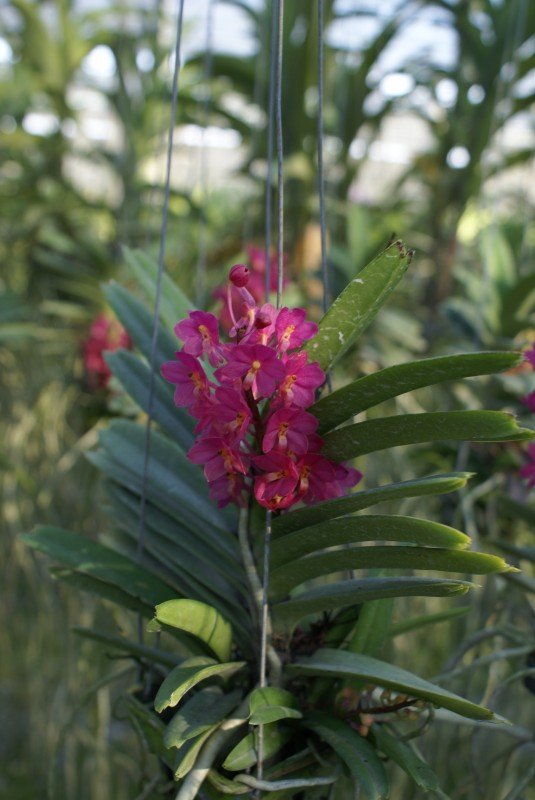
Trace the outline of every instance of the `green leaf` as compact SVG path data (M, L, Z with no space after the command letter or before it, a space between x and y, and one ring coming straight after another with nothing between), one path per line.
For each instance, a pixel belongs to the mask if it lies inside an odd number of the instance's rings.
M492 572L515 571L500 557L484 553L440 548L424 548L413 546L357 546L308 556L272 570L270 576L270 596L274 601L282 599L295 587L307 581L325 575L350 569L408 569L464 573L469 574L488 574Z
M173 392L171 386L156 374L154 378L154 388L152 418L165 430L169 433L173 440L183 448L187 449L193 444L192 424L183 410L176 407L173 401ZM133 353L125 350L105 353L105 359L112 372L126 391L143 411L148 412L150 373L149 366Z
M391 638L431 625L452 620L465 615L471 610L471 606L456 607L432 614L415 617L391 624L388 634Z
M318 334L303 348L308 353L310 361L318 361L323 370L328 370L347 350L370 323L403 276L411 260L412 253L406 250L401 242L396 242L384 250L351 281L335 301L320 322Z
M328 610L362 603L372 600L391 597L414 596L425 596L448 597L466 593L474 585L466 581L434 578L406 577L397 577L393 578L365 578L334 582L311 589L301 593L294 599L274 604L272 608L273 620L277 630L291 631L300 619L313 613L321 613Z
M92 640L107 647L127 653L138 658L144 659L151 664L159 664L171 669L178 665L183 659L170 653L135 642L128 641L122 637L113 636L101 633L98 631L74 626L71 629L75 634L83 638Z
M248 769L257 763L258 757L257 731L252 731L245 736L230 752L223 763L223 768L232 771L240 771ZM291 737L291 732L287 729L279 728L275 723L263 726L263 747L264 759L267 760L276 754L288 741Z
M388 599L376 600L365 603L360 610L357 622L352 636L348 637L347 650L351 652L362 653L372 656L380 655L381 650L388 635L394 603L393 597Z
M372 745L344 721L320 712L310 712L303 721L304 725L316 733L321 739L329 744L333 750L344 762L352 775L363 789L365 796L371 800L381 800L388 797L389 789L386 772Z
M175 714L167 726L164 735L164 743L167 748L180 748L185 742L206 732L222 722L226 717L238 704L241 698L241 692L237 690L224 695L218 688L210 687L201 690L188 699Z
M173 753L166 748L163 743L163 736L164 726L161 720L155 716L152 712L131 694L126 694L121 697L121 702L125 707L129 718L134 728L144 743L148 751L154 754L164 762L168 767L172 768L173 762Z
M145 294L149 302L154 306L156 295L158 264L152 257L140 250L123 246L122 251L127 265ZM172 329L179 320L187 316L188 311L196 309L194 305L165 272L162 277L160 305L160 317L167 327Z
M412 497L449 493L464 487L472 474L467 472L434 475L357 492L338 498L287 513L273 519L272 524L274 538L287 533L311 526L329 519L335 518L370 507L381 502Z
M218 798L228 795L250 795L250 789L249 787L229 779L219 773L213 769L209 769L207 776L207 782L222 794L217 795Z
M308 410L320 420L319 431L322 434L333 429L351 417L380 403L416 389L451 380L457 380L473 376L497 373L517 365L522 359L521 354L509 352L484 352L468 354L441 356L389 367L363 377L321 399Z
M409 696L426 700L437 706L449 709L463 716L475 719L495 719L492 711L462 698L411 673L394 665L361 654L351 653L339 650L324 649L317 651L314 655L287 666L286 670L292 675L309 675L323 677L328 676L338 678L354 678L389 689L399 691Z
M113 281L102 289L109 304L128 333L135 345L146 358L150 361L152 346L153 318L143 303L123 287ZM155 356L155 364L157 369L165 362L172 359L179 343L161 325L158 332Z
M160 713L168 707L176 705L188 691L199 683L209 678L220 677L227 678L244 667L246 662L232 662L221 664L216 663L212 658L198 656L187 660L172 670L165 679L157 693L154 703L155 709Z
M148 619L152 618L153 610L152 606L140 600L126 591L113 584L73 569L61 567L51 567L50 572L57 579L81 591L85 591L128 609L137 613Z
M315 551L338 545L370 541L400 541L426 545L459 548L466 548L471 540L467 535L451 527L435 522L406 516L386 515L367 515L342 517L281 536L272 542L271 561L273 567L281 566Z
M381 724L372 726L372 736L378 749L390 758L397 764L413 779L415 783L426 791L432 791L440 788L437 776L420 756L416 754L412 746L398 739L387 732Z
M278 721L287 718L292 718L297 719L302 717L297 699L291 692L276 687L256 688L252 693L250 699L250 712L251 716L249 721L251 725L262 725Z
M182 780L190 771L194 767L198 757L199 753L207 739L217 730L218 725L213 725L207 730L195 738L186 741L179 751L174 773L175 780Z
M441 441L503 442L508 441L525 441L535 438L535 431L519 428L513 416L500 411L451 411L416 414L407 414L361 422L338 429L326 435L323 451L326 457L338 461L343 461L365 454L404 445Z
M174 594L173 590L157 576L115 551L82 535L51 526L39 526L33 532L20 536L25 543L58 561L74 568L78 571L114 585L128 594L139 599L148 604L154 606L166 599L170 599Z
M196 600L188 599L173 599L157 605L155 611L155 621L182 630L205 642L221 662L228 661L231 653L232 639L232 628L228 621L212 607Z

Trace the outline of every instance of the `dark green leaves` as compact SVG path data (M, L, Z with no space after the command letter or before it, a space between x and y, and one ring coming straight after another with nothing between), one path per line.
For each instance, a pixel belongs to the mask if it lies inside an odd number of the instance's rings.
M339 758L343 760L351 773L361 786L368 800L381 800L388 797L388 781L384 767L371 744L342 720L319 712L310 712L302 723L330 745Z
M337 461L343 461L365 454L404 445L447 440L485 442L523 441L535 438L535 433L527 429L519 428L513 416L506 413L494 411L451 411L419 414L409 414L366 421L341 428L327 435L323 452L327 457Z
M209 687L199 691L186 701L176 713L167 727L164 736L164 743L167 748L175 747L180 748L187 741L203 734L212 729L223 721L226 717L238 704L242 696L239 689L224 695L217 687Z
M292 675L310 675L323 677L328 676L339 678L354 678L389 689L399 691L411 697L420 698L469 718L493 720L494 716L490 710L462 698L403 669L364 655L339 650L321 649L311 657L302 659L296 663L287 666L287 671Z
M413 779L415 783L426 791L431 791L439 789L438 778L423 759L415 753L413 747L391 735L380 725L374 725L372 729L372 736L378 749L394 761Z
M403 276L411 260L412 253L406 250L401 242L395 242L381 253L350 282L335 301L320 322L318 334L305 347L311 361L317 361L324 370L330 369L366 328Z
M251 725L261 725L278 721L282 719L292 718L297 719L302 717L297 700L291 692L275 687L257 688L252 692L250 700L250 709L251 715L249 720Z
M436 475L388 485L350 494L344 497L316 504L313 506L292 511L274 519L272 524L274 536L294 531L367 508L381 502L411 497L418 497L452 492L464 487L471 475L468 471L450 474Z
M521 354L508 352L486 352L436 357L389 367L365 376L319 400L310 410L320 420L319 433L324 433L333 429L351 417L382 402L419 388L450 380L456 380L471 376L492 374L514 367L521 358Z
M212 607L199 601L188 599L173 599L157 605L155 611L155 621L186 632L206 643L220 661L225 662L230 658L232 639L232 629L227 620Z
M233 749L228 755L223 763L223 767L231 771L240 771L245 770L253 766L258 761L258 754L257 731L253 730L244 737ZM279 728L276 724L264 725L263 742L264 758L267 760L273 756L284 746L291 736L290 730Z
M245 666L245 662L234 662L219 664L207 657L197 656L186 660L172 670L161 685L154 702L155 709L160 713L168 707L176 705L188 691L199 683L209 678L220 677L227 678Z

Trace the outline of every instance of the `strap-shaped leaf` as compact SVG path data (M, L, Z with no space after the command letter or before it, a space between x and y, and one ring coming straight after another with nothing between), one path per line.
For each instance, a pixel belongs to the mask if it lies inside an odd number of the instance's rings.
M149 360L151 356L152 342L153 320L152 316L143 303L130 292L115 282L110 282L103 290L109 304L128 333L135 345L145 357ZM177 342L166 329L160 326L157 339L157 345L155 355L155 363L159 366L168 360L172 359L177 348Z
M317 361L324 370L330 369L333 365L355 341L370 323L403 276L413 255L398 241L385 249L352 280L334 302L320 322L318 334L304 346L311 361Z
M284 534L317 524L323 521L339 517L364 509L382 502L406 498L448 493L464 487L473 473L459 472L455 473L434 475L408 481L391 484L363 491L356 492L343 497L316 504L312 506L289 512L273 519L272 525L274 538Z
M323 451L327 457L339 461L343 461L365 454L404 445L447 440L485 442L523 441L535 438L535 431L519 428L513 416L500 411L451 411L416 414L408 414L365 421L344 427L327 434Z
M361 608L352 634L347 636L347 649L352 652L363 653L372 656L379 656L389 631L394 604L394 598L375 600L365 603Z
M388 797L389 789L388 781L385 769L372 745L344 721L321 712L309 712L303 720L303 725L313 731L324 741L328 743L336 754L344 761L352 775L363 789L365 796L371 800L381 800Z
M172 670L161 685L154 702L155 709L160 713L168 707L176 706L181 699L188 691L199 683L209 678L220 677L227 678L245 666L245 662L232 662L219 664L209 657L198 656L186 660Z
M492 711L462 698L407 671L398 667L362 654L351 653L341 650L323 649L310 656L286 667L287 672L291 675L306 675L322 677L353 678L382 687L399 691L409 696L426 700L440 707L446 708L466 717L477 719L495 719Z
M298 719L302 717L297 699L292 693L286 690L275 687L256 688L251 694L250 701L250 717L249 721L251 725L262 725L288 718Z
M178 408L174 405L172 387L156 374L154 378L154 389L152 413L153 419L165 430L169 433L172 439L184 449L188 449L193 442L192 426L190 420L183 410ZM105 353L105 359L112 372L133 400L146 412L148 411L150 376L149 366L134 353L124 350Z
M397 764L413 779L415 783L426 791L433 791L440 788L438 778L428 765L415 751L411 745L400 740L386 731L383 726L375 724L372 729L372 736L378 749L390 758Z
M435 357L389 367L363 377L319 400L310 410L320 421L319 432L324 433L331 430L355 415L380 403L416 389L451 380L457 380L473 376L493 374L514 367L522 358L521 354L510 352L483 352Z
M182 780L191 770L195 765L201 749L206 741L217 729L219 725L213 725L203 733L192 739L188 739L182 746L179 751L178 758L175 764L174 774L175 780Z
M468 614L471 610L471 606L460 606L438 612L433 614L423 615L402 620L392 623L388 632L388 636L395 637L427 626L449 621Z
M158 266L157 262L146 253L140 250L123 247L122 251L127 265L145 294L149 302L154 306L156 294ZM194 304L189 299L164 271L162 278L162 289L160 299L160 317L168 328L172 329L178 320L186 316L189 311L195 308Z
M200 735L222 722L226 717L238 704L241 698L241 693L238 689L224 695L218 688L211 687L202 689L187 700L175 714L167 726L164 735L164 743L167 748L179 748L187 741Z
M86 536L52 526L41 526L21 537L28 545L44 553L59 562L70 566L80 572L112 584L127 593L152 606L171 598L175 595L171 588L158 577L121 554L93 540Z
M142 601L128 592L111 583L70 568L58 567L53 567L49 570L55 578L81 591L85 591L135 612L148 619L153 616L153 606Z
M270 576L270 596L274 602L288 595L293 588L309 580L333 573L351 569L407 569L463 573L468 574L488 574L494 572L517 571L498 556L476 552L437 548L423 548L415 546L357 546L308 556L272 570Z
M315 551L338 545L369 541L400 541L439 547L466 548L471 540L467 535L451 527L436 522L406 516L386 515L366 515L342 517L286 534L273 541L271 551L271 562L274 567L281 566Z
M205 642L221 662L226 662L230 657L232 642L232 628L228 621L212 607L196 600L188 599L173 599L157 605L155 609L155 622L185 631L191 635Z
M240 771L245 770L257 764L258 756L257 731L252 731L245 736L230 752L223 763L223 767L230 771ZM278 752L288 741L292 735L290 730L278 727L276 723L264 725L263 734L263 754L265 759L268 760Z
M291 631L298 621L307 615L358 604L371 600L391 597L414 596L425 596L448 597L465 594L474 585L466 581L436 578L406 577L382 578L366 578L333 582L301 593L294 599L272 605L273 619L277 630Z
M92 640L109 648L130 654L138 658L147 660L150 664L159 664L171 669L178 665L183 660L175 655L165 651L127 640L121 637L104 634L96 630L73 626L71 631L82 638Z

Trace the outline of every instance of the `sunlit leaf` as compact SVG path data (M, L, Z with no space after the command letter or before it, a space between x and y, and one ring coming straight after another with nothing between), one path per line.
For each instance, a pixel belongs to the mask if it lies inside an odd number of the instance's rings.
M245 662L234 662L219 664L209 657L198 656L186 660L172 670L165 679L157 693L154 703L155 709L160 713L168 707L176 705L188 691L199 683L209 678L220 677L227 678L245 666Z
M173 599L157 605L155 609L155 620L159 623L184 631L205 642L218 658L222 662L228 661L230 657L232 641L232 629L228 621L212 607L196 600L188 599Z

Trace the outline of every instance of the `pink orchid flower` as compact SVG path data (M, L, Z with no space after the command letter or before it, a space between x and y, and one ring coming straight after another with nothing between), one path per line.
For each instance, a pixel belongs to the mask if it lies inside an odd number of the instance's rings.
M273 349L263 345L241 345L233 349L229 354L227 364L216 371L215 377L222 382L231 381L237 378L243 378L243 387L245 391L251 390L255 400L268 397L272 395L284 374L284 366L277 356Z
M193 311L188 313L188 319L181 320L174 328L175 334L184 342L183 351L191 355L199 357L206 354L212 366L219 366L223 361L219 339L218 323L217 319L213 314L202 311Z
M271 415L267 423L265 434L263 438L262 447L264 453L274 450L289 450L294 454L305 454L308 449L308 437L315 432L318 426L318 419L311 414L299 409L282 408Z
M161 368L161 374L167 381L176 385L174 396L174 401L177 406L190 407L196 403L204 396L209 396L209 382L199 361L191 355L181 352L175 352L176 360L164 363Z
M253 457L253 464L264 472L255 478L254 490L255 496L260 505L269 508L280 508L285 499L292 493L298 483L299 475L295 463L289 456L274 452L267 455Z
M187 453L187 457L194 463L204 465L205 478L210 482L230 472L239 472L243 474L247 473L246 458L233 447L223 438L219 436L207 436L197 441Z
M276 333L279 351L284 353L288 350L295 349L308 340L315 336L318 331L318 327L316 323L306 320L306 313L304 309L300 308L291 309L284 307L279 312L276 323Z
M287 358L284 364L285 374L279 386L279 397L285 406L292 404L300 408L306 408L314 403L316 389L320 387L325 380L325 374L317 362L308 363L308 358L306 352L301 352Z

